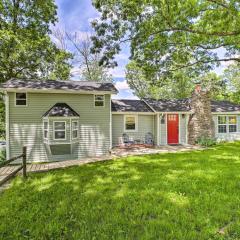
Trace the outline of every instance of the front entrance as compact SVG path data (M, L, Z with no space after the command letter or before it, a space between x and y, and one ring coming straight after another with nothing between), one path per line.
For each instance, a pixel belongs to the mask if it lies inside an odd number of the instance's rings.
M178 114L168 114L167 117L167 130L168 144L178 144L179 142L179 121Z

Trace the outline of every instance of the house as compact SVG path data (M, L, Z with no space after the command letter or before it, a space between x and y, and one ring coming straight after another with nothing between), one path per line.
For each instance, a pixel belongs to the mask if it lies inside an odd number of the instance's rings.
M143 144L147 133L152 134L155 145L178 144L189 144L189 123L196 110L192 109L192 99L164 100L145 99L141 100L130 100L124 99L120 100L112 99L112 95L117 94L117 90L112 83L102 83L75 81L48 81L12 79L1 86L0 90L5 93L6 117L7 159L20 154L23 146L27 146L27 157L29 161L40 162L73 159L81 159L87 157L106 155L112 147L118 145L122 140L123 134L127 134L132 141ZM214 122L214 136L220 140L233 140L240 139L240 105L224 101L211 101L211 108L210 113ZM204 127L204 119L203 115L202 120Z

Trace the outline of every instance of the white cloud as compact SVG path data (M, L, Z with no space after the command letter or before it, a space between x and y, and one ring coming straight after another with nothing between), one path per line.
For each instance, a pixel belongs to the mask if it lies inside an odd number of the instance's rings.
M119 66L117 67L116 67L112 69L109 70L109 72L113 77L118 78L124 78L125 76L125 67L123 66Z
M115 86L119 91L122 90L130 90L129 86L126 80L122 81L120 81L116 82Z

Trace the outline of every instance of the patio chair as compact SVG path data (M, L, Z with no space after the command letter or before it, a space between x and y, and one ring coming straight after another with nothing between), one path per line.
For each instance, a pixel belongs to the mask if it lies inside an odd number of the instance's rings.
M134 141L130 139L128 135L125 133L123 133L122 136L124 144L133 144L134 142Z
M145 144L152 145L154 144L153 135L151 132L147 132L149 133L146 133L145 138Z

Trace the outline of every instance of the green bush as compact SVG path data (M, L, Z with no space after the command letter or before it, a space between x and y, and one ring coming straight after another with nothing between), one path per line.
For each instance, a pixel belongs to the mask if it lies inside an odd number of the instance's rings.
M201 136L203 137L198 138L196 142L196 144L203 146L208 147L216 145L216 143L217 143L215 138L210 138L205 136Z
M6 150L4 149L0 149L0 162L6 160Z

